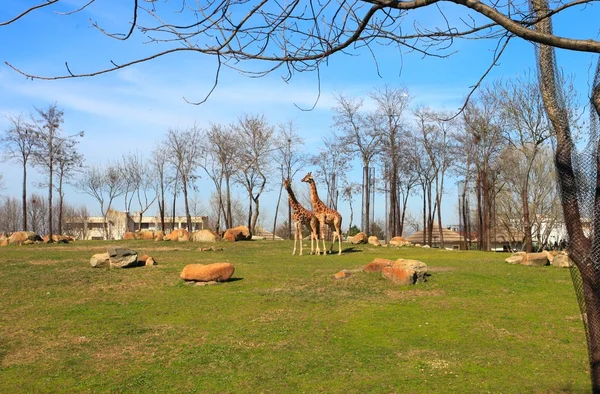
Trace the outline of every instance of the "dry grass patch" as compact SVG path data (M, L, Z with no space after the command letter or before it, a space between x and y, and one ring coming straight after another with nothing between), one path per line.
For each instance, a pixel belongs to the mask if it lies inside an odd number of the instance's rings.
M388 290L384 292L390 299L397 300L410 300L418 298L427 297L438 297L446 295L445 291L441 290L433 290L411 289L406 290Z

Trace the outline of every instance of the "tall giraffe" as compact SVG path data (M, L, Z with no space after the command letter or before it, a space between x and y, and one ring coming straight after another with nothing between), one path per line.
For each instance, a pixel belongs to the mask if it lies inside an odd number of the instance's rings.
M297 240L300 240L300 248L299 255L303 255L302 230L302 224L310 228L311 236L310 234L311 242L311 256L314 252L313 240L316 240L316 254L320 254L318 237L319 225L319 221L313 212L303 207L297 200L291 187L291 182L288 178L283 180L283 185L289 195L290 206L292 207L293 212L292 217L294 229L294 243L293 256L296 252L296 244Z
M322 202L318 196L316 185L311 172L309 172L301 181L309 183L311 200L314 212L320 224L320 234L323 244L323 254L326 254L325 240L324 237L326 223L334 232L332 242L330 249L330 254L331 252L337 236L338 242L338 255L341 255L342 251L341 244L341 233L342 217L340 213L333 209L329 208Z

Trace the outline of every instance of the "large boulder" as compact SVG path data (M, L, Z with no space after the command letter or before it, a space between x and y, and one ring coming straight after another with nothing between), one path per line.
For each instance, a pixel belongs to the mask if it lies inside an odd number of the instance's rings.
M180 275L183 280L190 281L195 281L206 282L215 281L220 282L229 280L233 274L235 269L232 263L215 263L206 265L200 264L190 264L184 267Z
M382 272L382 276L393 281L395 283L403 286L412 285L416 283L416 273L412 270L398 266L394 266L390 267L385 267Z
M416 283L425 282L428 268L426 264L421 261L417 260L405 259L400 258L394 263L393 267L403 268L409 271L413 271L415 274L415 279Z
M8 244L13 244L22 245L26 241L31 241L31 243L36 242L43 242L42 237L35 233L30 231L19 231L13 233L8 239Z
M369 236L368 239L368 244L370 244L376 246L381 246L381 244L377 236Z
M125 232L125 233L122 238L124 240L131 240L136 239L135 236L135 234L131 232Z
M563 253L558 253L560 254L555 255L551 263L552 266L563 268L568 268L573 264L567 254Z
M164 236L163 240L169 241L180 242L184 242L189 241L189 232L185 229L176 229L169 234Z
M249 230L247 226L240 226L229 229L227 229L222 237L227 241L234 242L238 241L251 240L252 237Z
M390 267L394 265L394 261L392 260L380 258L375 258L375 259L365 266L363 267L363 271L366 272L382 272L383 268L388 267Z
M90 265L94 268L106 268L110 267L110 263L109 254L107 253L103 253L99 254L94 254L90 260Z
M391 238L388 245L392 246L396 246L400 247L403 246L407 246L411 245L411 243L403 237L399 236Z
M68 243L74 240L74 238L73 237L61 235L53 234L52 237L52 242L57 243ZM42 237L42 241L45 243L49 243L50 237L49 239L49 235L46 235Z
M541 253L527 253L524 258L522 264L521 262L522 265L531 266L544 266L549 265L548 255L544 252L539 252Z
M110 265L111 267L120 268L125 268L134 267L139 265L138 260L138 255L136 251L127 248L111 247L106 251L108 252Z
M149 240L153 240L155 237L155 233L154 231L146 230L141 230L136 233L136 239Z
M505 259L505 262L509 264L522 264L524 260L525 256L524 254L515 254Z
M340 271L335 274L334 274L332 278L335 280L346 279L353 275L353 271L344 269Z
M350 242L353 244L365 244L368 242L368 238L365 232L360 232L358 233L352 237L349 237Z
M204 229L195 232L191 234L190 239L190 241L197 242L217 242L221 240L221 237L215 232L209 229Z

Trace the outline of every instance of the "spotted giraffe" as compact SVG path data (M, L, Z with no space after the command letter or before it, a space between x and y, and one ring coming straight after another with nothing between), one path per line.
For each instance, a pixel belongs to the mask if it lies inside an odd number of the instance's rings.
M338 241L338 255L341 255L342 251L341 244L341 233L342 217L340 213L333 209L329 208L322 202L318 196L316 185L311 172L309 172L301 181L309 183L311 200L314 212L319 222L320 228L319 232L323 243L323 254L326 254L325 239L324 240L325 229L325 225L328 225L334 232L332 242L330 249L331 254L333 246L337 237Z
M318 220L313 212L303 207L297 200L291 187L291 181L287 179L283 179L283 185L289 195L290 207L291 205L293 211L292 218L294 229L294 243L293 256L296 252L296 244L297 240L300 240L300 248L299 255L303 255L302 230L302 225L304 225L310 229L311 235L311 250L310 254L314 253L313 239L316 241L316 254L320 254L318 238L319 223Z

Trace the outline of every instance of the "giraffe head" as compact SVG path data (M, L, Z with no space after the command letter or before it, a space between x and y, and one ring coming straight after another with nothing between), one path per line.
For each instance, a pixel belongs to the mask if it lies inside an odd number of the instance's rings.
M308 172L305 177L300 181L304 182L308 182L309 183L314 182L314 180L312 176L312 172Z

